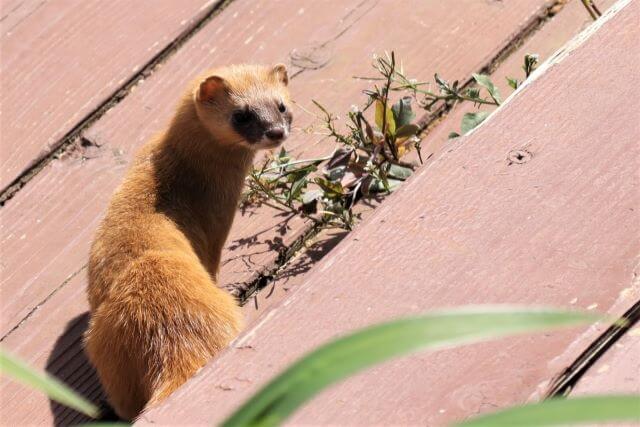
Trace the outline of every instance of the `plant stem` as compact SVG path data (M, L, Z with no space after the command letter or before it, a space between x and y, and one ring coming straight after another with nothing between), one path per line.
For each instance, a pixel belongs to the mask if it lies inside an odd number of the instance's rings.
M420 90L418 88L417 92L425 94L431 101L443 100L447 101L454 100L466 101L473 102L479 104L500 106L499 105L496 100L489 100L478 98L472 98L465 95L458 94L438 95L432 93L432 92Z
M596 10L595 6L591 0L582 0L582 3L594 21L598 19L599 14L596 13L597 8Z
M260 190L266 194L272 199L276 202L290 210L294 212L296 211L289 205L284 202L274 193L269 189L261 182L260 178L252 174L251 177L254 183L258 185L260 188Z
M388 125L387 120L387 115L388 101L389 91L391 87L393 77L395 73L395 57L392 51L391 56L390 68L386 76L386 83L384 89L383 87L382 96L383 109L382 116L382 129L381 129L384 139L388 146L394 159L398 159L396 147L395 147L394 143L389 136L387 130Z
M306 159L298 160L275 166L264 169L261 171L262 173L281 169L281 168L285 168L289 166L298 164L307 163L321 162L324 161L331 159L332 155L328 156L322 157L321 158L311 159Z
M423 94L429 101L434 102L440 100L450 101L451 100L456 100L473 102L479 104L500 106L499 102L492 97L492 100L489 100L477 98L472 98L455 92L444 95L439 95L427 90L418 89L418 86L427 84L429 83L424 82L412 83L396 86L390 89L395 91L409 89L413 90L414 92Z

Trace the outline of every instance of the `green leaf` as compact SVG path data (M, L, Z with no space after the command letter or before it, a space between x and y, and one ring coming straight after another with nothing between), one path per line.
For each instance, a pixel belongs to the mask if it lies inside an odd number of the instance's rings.
M306 177L313 172L314 172L318 169L314 164L302 167L296 169L292 169L287 172L286 177L289 182L294 182ZM283 176L279 174L276 174L276 180Z
M375 105L375 122L379 129L381 129L383 125L383 114L384 106L381 100L376 100Z
M384 105L381 100L376 100L375 122L379 129L384 133L383 124L383 115ZM395 122L393 117L393 113L388 106L386 109L386 124L387 132L394 136L396 128Z
M558 398L531 404L509 408L501 411L477 417L457 425L461 427L518 426L552 426L589 423L594 424L617 421L640 422L640 395L607 395L570 398L570 399Z
M282 146L278 156L279 159L283 159L288 158L288 153L285 148L286 147Z
M344 191L340 182L333 182L321 177L317 177L314 181L324 191L324 195L329 198L343 197Z
M482 74L475 74L474 72L473 76L477 83L488 91L491 97L497 104L501 104L501 97L498 88L494 85L489 76Z
M289 201L293 200L297 200L299 198L302 191L306 186L308 182L307 177L303 177L298 180L299 181L294 182L289 193L289 197L288 198Z
M392 111L395 122L396 127L400 128L411 123L415 117L415 114L412 110L411 103L413 98L406 96L397 101L392 107Z
M535 54L526 54L524 58L524 62L523 69L525 73L525 78L528 78L531 74L537 67L539 60L539 55Z
M549 329L553 327L573 326L594 321L597 317L587 313L511 307L468 307L463 309L439 312L426 315L393 321L364 329L328 343L299 360L274 379L246 402L224 422L223 426L241 426L250 425L273 426L280 424L299 407L326 387L368 367L397 356L421 349L435 349L447 346L459 345L508 335Z
M337 181L343 178L346 172L346 166L338 166L333 168L325 171L325 176L331 181Z
M514 90L518 88L520 84L520 82L516 79L508 77L506 77L506 79L510 87L512 87Z
M367 190L367 194L388 192L389 193L393 192L396 189L402 184L402 180L390 178L386 179L386 183L381 179L375 178L370 181Z
M396 138L402 138L411 136L415 135L420 131L420 127L418 125L414 124L406 124L397 129L396 134Z
M476 127L486 119L491 113L490 111L480 111L473 113L468 113L464 114L461 125L461 131L463 135L467 133Z
M386 191L390 192L390 193L396 190L403 182L403 180L391 178L387 178L387 184Z
M387 173L388 176L394 178L401 180L407 179L414 172L411 168L398 165L394 164L391 164Z
M461 135L456 132L450 132L448 136L449 139L451 139L455 138L460 137L460 136Z
M0 373L16 380L31 388L45 393L49 398L78 411L93 418L97 418L100 413L97 407L80 396L67 386L53 377L46 374L35 371L16 358L8 354L4 350L0 350Z
M367 190L367 194L377 193L386 191L386 187L384 185L383 181L380 179L375 178L370 181Z
M480 89L476 88L468 88L466 93L469 98L476 99L480 99Z

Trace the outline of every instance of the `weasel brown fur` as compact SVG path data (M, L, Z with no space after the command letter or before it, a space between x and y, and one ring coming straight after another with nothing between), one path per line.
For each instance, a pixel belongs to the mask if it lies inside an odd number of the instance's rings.
M164 399L182 384L236 336L242 324L239 308L231 296L216 286L222 248L230 230L245 179L257 149L276 147L288 136L291 120L287 72L283 64L272 67L243 65L217 69L194 82L181 101L167 130L142 148L126 178L114 195L93 243L90 255L88 297L91 308L91 321L85 336L86 351L118 416L128 420L134 419L146 408Z

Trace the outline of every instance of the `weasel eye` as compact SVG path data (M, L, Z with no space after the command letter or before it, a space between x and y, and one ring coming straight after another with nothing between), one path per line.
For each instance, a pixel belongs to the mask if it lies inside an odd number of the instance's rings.
M239 111L235 111L232 115L232 121L237 124L246 124L253 120L254 116L254 114L249 110L237 110Z
M285 105L283 104L285 103L280 102L278 108L281 113L287 112L286 111L287 109Z

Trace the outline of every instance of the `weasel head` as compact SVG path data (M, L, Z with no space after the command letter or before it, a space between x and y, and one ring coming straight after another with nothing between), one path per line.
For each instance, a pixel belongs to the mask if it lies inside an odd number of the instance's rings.
M288 88L288 75L285 65L279 64L272 67L251 65L238 65L218 69L198 81L193 94L198 116L203 125L220 144L239 145L255 150L272 148L281 144L289 136L292 119L290 98Z

